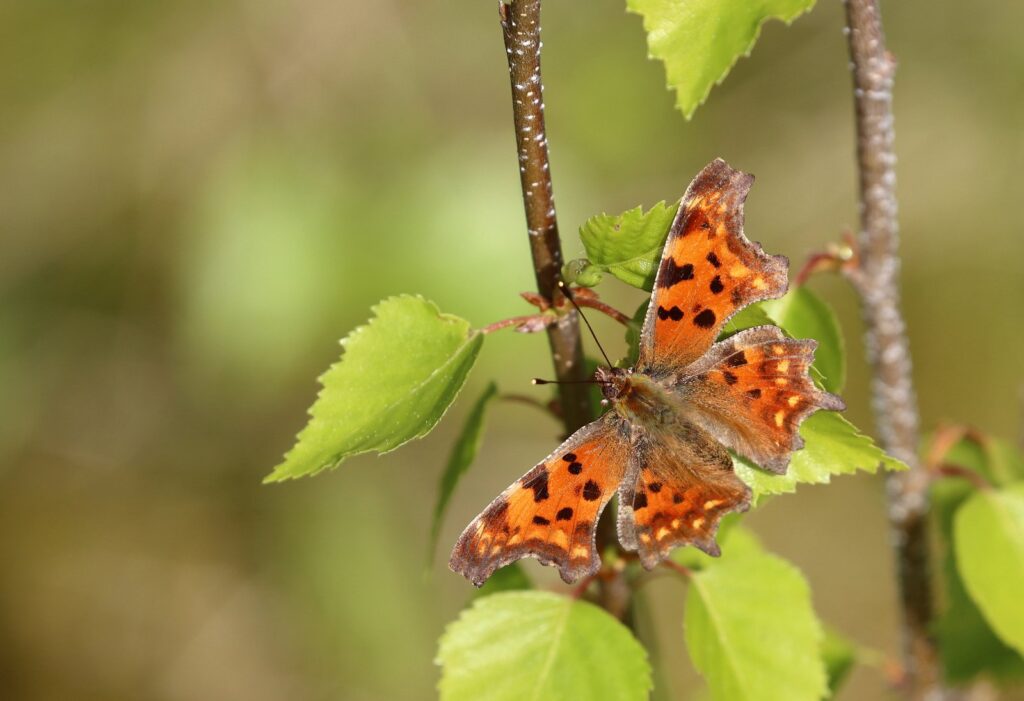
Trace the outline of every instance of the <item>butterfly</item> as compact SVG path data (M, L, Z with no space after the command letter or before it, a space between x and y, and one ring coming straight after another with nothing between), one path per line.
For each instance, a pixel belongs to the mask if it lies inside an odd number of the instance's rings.
M839 411L846 407L840 397L818 389L808 374L817 343L787 338L775 325L750 328L715 342L729 317L754 302L781 297L788 289L788 258L767 254L743 234L743 205L754 178L717 159L704 168L689 185L668 233L640 339L638 360L634 368L599 368L595 376L610 410L572 434L561 446L503 492L469 524L456 543L448 566L480 587L497 568L529 555L557 568L567 583L598 572L600 561L596 546L596 525L605 505L618 492L617 534L623 548L636 552L644 568L652 569L677 546L692 545L715 557L721 553L714 538L723 515L749 509L752 490L735 474L729 448L771 473L784 474L793 452L804 446L797 429L804 418L820 409Z

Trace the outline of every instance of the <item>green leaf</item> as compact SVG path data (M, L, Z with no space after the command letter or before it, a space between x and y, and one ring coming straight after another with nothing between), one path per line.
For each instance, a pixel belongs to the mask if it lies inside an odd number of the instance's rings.
M570 285L576 285L582 287L593 287L597 285L602 281L604 270L599 266L595 266L586 258L571 260L563 265L561 273L564 281Z
M856 646L850 641L831 628L826 628L821 650L822 659L825 665L828 681L828 693L825 698L832 698L843 684L857 661L858 651Z
M645 214L639 206L617 216L603 214L592 217L580 228L580 236L590 262L590 266L576 273L580 277L591 280L595 269L608 272L629 285L651 291L668 232L679 204L668 205L660 201Z
M862 434L842 416L834 412L819 411L806 419L800 426L800 434L805 442L805 447L794 454L786 474L776 475L759 469L741 457L734 456L734 467L740 478L752 488L755 500L763 495L794 492L799 483L819 484L828 483L833 475L851 474L859 470L875 473L879 467L889 470L903 470L907 467L901 462L886 454L868 437Z
M498 388L492 380L487 386L470 411L453 447L439 485L428 548L428 563L432 561L445 511L449 501L459 481L473 463L481 443L486 409L491 400L497 396Z
M500 593L476 600L442 635L437 661L443 668L439 688L442 701L539 701L551 699L586 699L590 701L640 701L646 699L651 688L651 671L644 649L625 626L603 610L589 603L548 592L533 591Z
M958 510L954 520L954 545L958 570L969 594L995 633L1006 643L1024 654L1024 607L1021 603L1021 596L1024 591L1024 481L1001 490L978 491Z
M495 571L481 588L473 588L472 599L480 598L501 592L529 590L534 588L520 561L515 561Z
M845 382L845 350L843 336L837 320L830 307L804 286L793 286L783 298L761 302L760 307L776 324L784 329L791 337L801 339L815 339L818 343L813 367L817 369L824 388L832 393L840 393Z
M718 340L726 338L742 330L758 326L767 325L778 325L767 313L764 309L761 303L756 303L742 309L731 317L725 324Z
M313 474L339 465L346 457L371 451L385 453L431 431L458 394L482 344L483 336L458 317L441 313L433 303L416 296L404 295L388 298L374 307L375 317L340 342L345 350L341 360L330 367L320 378L322 389L310 410L311 420L298 436L297 443L265 481L272 482Z
M636 365L639 354L639 345L642 331L650 301L649 298L638 307L626 329L625 334L625 338L627 346L627 353L626 358L619 364L624 367L632 367Z
M627 0L627 10L643 16L643 23L647 36L649 56L664 62L668 85L677 91L677 106L688 119L706 98L712 86L722 81L740 56L749 55L764 22L774 18L789 23L813 6L815 0Z
M970 597L958 572L953 544L953 523L956 512L975 491L974 485L963 479L947 477L933 482L930 491L931 510L944 546L944 555L941 565L946 605L935 627L944 672L948 681L961 684L973 681L981 674L987 674L996 680L1005 682L1024 678L1024 658L1000 640ZM977 472L990 482L1003 486L1014 479L1024 479L1024 461L1013 445L1001 439L986 437L983 445L973 440L961 440L947 452L945 461Z
M992 629L968 594L957 570L956 559L952 552L948 551L943 559L942 566L946 607L935 627L945 677L950 683L961 684L972 682L984 673L1001 682L1009 682L1024 679L1024 658L1012 648L1002 642Z
M748 553L737 557L723 557L714 565L695 573L687 593L685 615L685 638L694 665L708 682L712 697L717 701L819 701L827 692L826 673L820 653L823 637L822 628L812 608L809 589L802 575L794 566L775 556L764 553Z

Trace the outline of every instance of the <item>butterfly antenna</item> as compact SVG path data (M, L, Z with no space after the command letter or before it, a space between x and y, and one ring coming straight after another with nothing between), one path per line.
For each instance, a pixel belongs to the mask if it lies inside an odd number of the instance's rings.
M594 379L588 380L568 380L564 381L556 380L548 380L540 378L533 378L530 382L534 385L563 384L604 384L602 381Z
M601 345L590 323L575 300L568 286L563 281L559 280L558 285L562 292L574 307L581 317L586 325L605 360L609 368L614 367Z

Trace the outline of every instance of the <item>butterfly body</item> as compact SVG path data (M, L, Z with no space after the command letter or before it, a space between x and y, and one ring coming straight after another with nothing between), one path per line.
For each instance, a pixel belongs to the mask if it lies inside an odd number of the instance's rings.
M742 234L742 205L753 179L717 159L700 172L688 188L668 235L641 337L639 358L634 369L599 368L596 376L610 410L569 437L561 446L498 496L466 529L454 547L449 566L479 586L499 567L527 555L556 566L567 583L595 572L601 566L596 547L596 523L611 496L618 493L618 539L626 550L634 551L649 570L678 546L690 544L714 556L720 552L714 538L723 515L749 508L751 491L734 473L728 447L771 472L784 473L792 453L803 445L798 432L800 422L817 409L842 410L842 399L816 388L808 374L816 343L786 338L776 326L755 327L714 342L730 315L756 301L783 296L788 286L786 258L767 255Z
M678 414L678 404L680 400L668 387L647 375L617 368L599 368L594 378L601 383L603 396L613 411L631 425L646 425L671 424Z

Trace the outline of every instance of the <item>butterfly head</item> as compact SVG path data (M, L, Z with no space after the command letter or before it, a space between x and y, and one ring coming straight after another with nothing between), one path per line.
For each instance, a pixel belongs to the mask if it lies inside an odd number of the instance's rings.
M605 404L606 403L619 401L631 392L631 371L622 368L612 367L598 367L594 377L601 386Z

